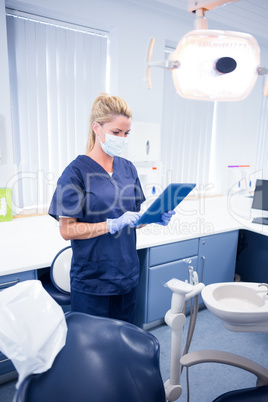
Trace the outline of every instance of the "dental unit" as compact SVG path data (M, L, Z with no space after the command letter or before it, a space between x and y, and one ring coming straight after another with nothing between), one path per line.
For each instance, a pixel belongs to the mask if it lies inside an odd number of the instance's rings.
M167 401L175 401L182 395L182 388L180 384L180 379L182 368L180 361L181 356L187 354L189 350L196 322L198 310L198 296L204 287L204 284L198 282L198 277L197 272L192 269L194 268L190 265L188 266L189 274L189 283L174 278L170 280L165 284L172 292L171 309L167 311L165 318L165 322L171 329L171 345L170 368L170 378L164 383ZM189 299L191 301L194 296L194 308L189 310L191 311L186 343L184 351L182 353L182 341L183 331L186 320L186 304ZM186 259L185 263L191 263L191 261Z
M222 320L223 324L228 330L238 332L268 332L268 296L267 294L268 284L261 283L241 282L228 282L224 283L216 283L204 287L201 294L206 307L215 315ZM268 370L260 365L251 360L233 353L223 351L211 350L203 350L190 353L182 357L180 362L183 366L188 367L202 363L217 363L231 365L245 370L257 376L256 386L261 386L268 385ZM260 288L265 287L265 289Z
M261 386L268 385L268 370L260 365L249 359L233 353L223 351L211 350L207 350L195 351L188 354L196 322L198 310L198 298L200 293L208 310L222 320L223 324L228 330L237 332L240 331L268 332L268 284L264 283L231 282L217 283L205 286L203 283L199 283L197 273L190 264L188 267L189 275L189 283L173 278L165 284L172 292L171 309L165 314L165 322L171 329L170 377L165 383L166 400L170 402L175 401L182 395L182 388L180 384L181 374L183 367L189 368L194 365L202 363L214 363L225 364L240 368L257 376L256 386ZM186 319L186 303L194 297L194 310L190 309L191 313L186 342L184 350L182 352L182 339L183 331ZM187 388L189 387L187 370L186 376L187 384ZM186 259L185 262L190 263L191 261ZM189 392L187 401L189 401Z

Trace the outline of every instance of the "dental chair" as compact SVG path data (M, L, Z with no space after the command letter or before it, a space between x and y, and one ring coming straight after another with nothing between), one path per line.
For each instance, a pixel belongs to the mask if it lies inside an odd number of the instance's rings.
M48 371L40 374L33 374L25 378L17 391L13 402L88 402L98 402L102 401L117 402L165 402L165 393L159 367L159 342L154 336L131 324L122 321L73 312L66 315L66 320L68 328L66 344L56 357L52 366Z
M223 394L214 400L213 402L267 402L268 400L268 386L263 386L261 387L257 387L232 391Z
M68 246L59 251L55 257L50 267L50 271L40 278L42 282L43 286L46 290L57 303L62 306L66 305L70 305L71 301L70 290L70 273L72 254L72 250L71 246Z

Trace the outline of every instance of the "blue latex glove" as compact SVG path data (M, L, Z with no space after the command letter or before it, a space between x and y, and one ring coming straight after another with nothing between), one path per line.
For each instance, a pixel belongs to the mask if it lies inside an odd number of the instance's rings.
M141 213L129 211L127 211L122 215L118 218L114 219L107 219L106 222L110 233L113 234L125 227L127 225L133 228L141 215Z
M161 217L162 221L161 222L157 222L157 224L161 225L166 226L168 225L173 215L175 215L176 212L173 210L169 211L168 211L162 214Z

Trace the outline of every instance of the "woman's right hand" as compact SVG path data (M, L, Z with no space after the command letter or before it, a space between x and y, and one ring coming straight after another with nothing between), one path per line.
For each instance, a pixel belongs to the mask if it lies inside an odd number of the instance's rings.
M114 219L107 219L106 222L110 233L113 234L125 227L127 225L133 228L141 215L141 214L142 213L138 212L127 211L122 215L118 218Z

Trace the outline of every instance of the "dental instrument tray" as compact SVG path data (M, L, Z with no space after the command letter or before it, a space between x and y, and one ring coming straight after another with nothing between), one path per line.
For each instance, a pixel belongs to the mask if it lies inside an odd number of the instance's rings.
M188 194L192 191L196 184L190 183L170 183L165 189L158 197L148 208L136 222L136 226L146 224L157 223L161 222L161 215L165 212L172 210L178 206Z

